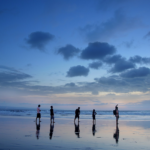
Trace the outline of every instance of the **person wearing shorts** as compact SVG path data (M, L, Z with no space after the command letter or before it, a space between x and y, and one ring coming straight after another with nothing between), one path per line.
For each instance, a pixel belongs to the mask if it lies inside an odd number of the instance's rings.
M53 123L55 123L54 120L54 113L53 106L51 106L50 113L51 119L51 123L53 119Z
M40 105L38 105L37 110L37 114L36 121L37 123L37 118L39 118L39 122L42 122L40 121L41 115L40 110L41 112L40 107Z

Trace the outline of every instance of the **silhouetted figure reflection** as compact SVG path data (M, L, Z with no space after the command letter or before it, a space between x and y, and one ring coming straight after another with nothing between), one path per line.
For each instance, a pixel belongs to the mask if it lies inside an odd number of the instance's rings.
M36 121L36 135L37 139L39 139L40 129L40 121L38 125Z
M79 139L80 137L80 132L79 125L79 121L77 125L74 121L75 129L75 133Z
M93 136L95 136L96 130L96 123L93 122L92 130Z
M53 135L54 129L54 122L52 123L51 121L50 128L49 139L51 140Z
M117 122L116 125L116 130L113 136L116 141L116 143L118 143L119 137L119 130Z

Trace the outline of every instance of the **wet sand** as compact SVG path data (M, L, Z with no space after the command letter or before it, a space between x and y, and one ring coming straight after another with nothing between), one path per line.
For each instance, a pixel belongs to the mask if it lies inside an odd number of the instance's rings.
M131 149L142 150L140 149L148 150L150 146L150 121L119 121L118 127L116 126L115 117L113 121L111 120L97 120L94 126L92 120L85 119L81 121L78 126L78 123L74 124L73 119L56 119L56 124L50 124L50 120L47 118L42 118L40 125L34 122L35 118L29 117L31 118L23 117L6 117L0 116L0 136L1 134L0 143L0 150L4 150L8 149L13 150L23 150L27 149L38 150L46 149L59 150L67 150L65 149L74 150L96 150L103 149L107 150L111 149L126 150Z

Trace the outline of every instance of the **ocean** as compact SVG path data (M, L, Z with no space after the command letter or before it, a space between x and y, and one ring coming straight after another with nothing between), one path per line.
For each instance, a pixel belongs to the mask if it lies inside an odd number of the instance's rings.
M134 111L124 110L120 110L119 112L120 120L145 120L150 121L150 110L138 110ZM0 108L0 116L14 116L31 117L36 117L36 113L37 113L36 109L8 109ZM65 118L74 119L75 111L76 110L56 110L54 109L55 118ZM115 116L113 114L113 110L96 110L97 116L96 114L96 119L100 119L113 120L115 119ZM80 113L80 118L83 119L92 119L92 110L81 110ZM48 109L41 109L41 117L51 118L50 117L50 110Z

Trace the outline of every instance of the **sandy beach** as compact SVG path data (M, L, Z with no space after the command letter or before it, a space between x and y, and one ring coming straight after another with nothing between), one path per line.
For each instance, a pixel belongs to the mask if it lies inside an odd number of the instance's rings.
M94 127L92 120L86 119L82 119L78 126L78 123L74 124L73 119L56 119L56 124L50 124L50 120L47 118L42 118L40 125L34 122L35 118L31 117L12 117L6 116L8 117L0 116L0 130L1 136L0 145L0 150L5 150L9 149L13 150L20 149L24 150L27 149L41 149L64 150L68 149L77 150L87 150L110 149L115 149L122 150L133 149L140 150L142 149L147 150L149 149L150 133L150 121L119 121L118 127L116 126L115 121L109 120L97 120L96 124Z

